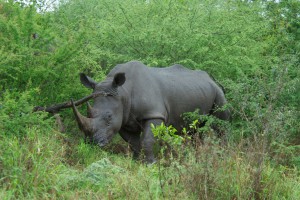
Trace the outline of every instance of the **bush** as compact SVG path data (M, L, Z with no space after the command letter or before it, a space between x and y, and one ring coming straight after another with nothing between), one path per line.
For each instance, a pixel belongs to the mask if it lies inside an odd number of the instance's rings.
M58 191L54 186L57 180L57 172L65 167L61 164L61 159L65 153L65 145L63 144L64 136L52 128L53 121L52 117L47 119L45 113L32 113L32 107L29 102L32 100L32 95L36 93L35 89L22 93L8 92L4 93L3 100L0 101L0 162L0 184L2 189L1 193L8 191L4 193L7 199L14 198L48 198L57 195Z

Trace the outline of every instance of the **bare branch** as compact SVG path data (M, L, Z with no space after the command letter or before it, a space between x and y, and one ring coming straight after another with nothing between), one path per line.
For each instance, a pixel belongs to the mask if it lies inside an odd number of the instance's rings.
M51 113L57 113L62 109L64 109L72 107L72 105L71 101L67 101L67 102L62 103L49 106L50 107L44 107L38 106L34 107L33 112L42 111L48 112ZM93 93L90 95L76 101L74 101L74 104L77 106L82 104L93 98L95 98L99 96L107 96L111 94L109 94L104 92L100 92L98 93Z

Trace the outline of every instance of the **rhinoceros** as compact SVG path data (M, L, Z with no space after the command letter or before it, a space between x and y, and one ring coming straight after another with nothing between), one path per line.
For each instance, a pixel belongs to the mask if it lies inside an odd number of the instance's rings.
M155 162L155 157L153 151L153 146L156 141L151 129L151 124L157 125L163 123L167 126L171 125L180 131L183 125L182 113L191 112L198 108L203 115L211 114L223 120L228 120L230 115L228 110L220 110L216 111L216 109L225 105L226 101L222 88L204 71L188 69L178 64L164 68L149 67L138 61L132 61L122 64L118 64L110 71L105 80L98 83L88 76L82 73L80 75L81 83L88 88L92 89L94 94L101 94L94 98L93 108L88 104L87 117L80 114L73 102L72 107L79 126L87 138L101 147L109 143L118 132L125 141L129 143L135 157L139 157L141 151L144 152L146 162L151 163Z

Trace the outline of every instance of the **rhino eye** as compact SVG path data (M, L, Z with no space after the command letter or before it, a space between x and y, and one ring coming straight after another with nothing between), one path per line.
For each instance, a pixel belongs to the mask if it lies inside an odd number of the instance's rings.
M109 113L105 113L104 117L103 115L103 120L104 120L107 126L109 126L112 118L112 115Z

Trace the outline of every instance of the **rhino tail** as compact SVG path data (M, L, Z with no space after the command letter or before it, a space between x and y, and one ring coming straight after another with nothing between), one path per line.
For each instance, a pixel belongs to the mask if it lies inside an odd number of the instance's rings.
M220 87L224 94L226 93L225 89L221 83L220 85L220 82L215 79L214 76L210 75L209 75L212 80Z

